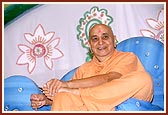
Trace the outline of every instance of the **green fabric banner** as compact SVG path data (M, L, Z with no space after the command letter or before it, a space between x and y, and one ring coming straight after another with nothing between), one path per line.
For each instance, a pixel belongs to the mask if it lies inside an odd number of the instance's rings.
M39 4L16 4L6 5L7 4L3 5L7 7L3 7L5 8L4 11L4 25L5 25L17 17L22 14L26 11L38 5Z

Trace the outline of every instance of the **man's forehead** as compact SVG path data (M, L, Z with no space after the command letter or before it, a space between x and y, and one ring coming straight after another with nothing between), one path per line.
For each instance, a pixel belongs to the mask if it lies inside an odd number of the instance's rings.
M113 33L110 27L106 25L100 24L96 25L95 25L91 28L89 33L93 35L94 34L108 33L112 33L113 36Z
M98 33L102 32L102 30L100 29L98 29Z
M99 34L110 33L111 32L110 29L106 28L93 28L95 29L90 32L93 34Z

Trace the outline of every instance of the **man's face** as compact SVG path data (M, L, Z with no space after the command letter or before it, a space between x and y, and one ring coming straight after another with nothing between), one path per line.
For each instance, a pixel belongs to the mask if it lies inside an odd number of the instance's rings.
M114 44L115 46L114 41L115 37L112 32L110 28L109 27L105 25L102 25L98 24L100 25L95 25L90 31L89 37L90 35L89 41L91 50L95 56L99 59L104 59L109 56L114 52Z

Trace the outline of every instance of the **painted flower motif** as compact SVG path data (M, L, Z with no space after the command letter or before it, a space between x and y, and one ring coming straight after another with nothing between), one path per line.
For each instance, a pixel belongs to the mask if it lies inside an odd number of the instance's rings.
M142 35L147 37L151 37L162 42L163 44L164 42L164 9L161 9L159 13L158 12L158 16L156 20L151 18L150 18L146 20L148 25L149 25L149 27L155 30L156 31L158 32L153 32L153 31L146 29L141 29L140 31Z
M46 34L41 24L39 24L36 29L35 28L34 34L29 33L25 33L24 36L26 40L27 41L34 46L32 48L24 44L19 44L18 46L19 50L23 53L18 57L16 64L20 65L24 65L28 64L27 69L29 73L32 73L36 65L36 59L44 57L44 62L49 69L52 69L53 67L53 60L57 59L63 56L63 53L57 48L56 47L58 46L60 39L61 38L54 38L52 41L53 35L54 37L55 32L50 32Z

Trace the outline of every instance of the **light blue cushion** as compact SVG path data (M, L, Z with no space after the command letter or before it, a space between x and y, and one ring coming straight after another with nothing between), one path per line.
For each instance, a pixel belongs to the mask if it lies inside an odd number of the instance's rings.
M9 77L4 80L4 111L33 111L32 106L31 108L31 103L30 98L31 94L38 94L42 93L37 85L29 78L25 76L18 75L14 75ZM42 111L50 110L50 108L49 106L45 106L37 110Z

